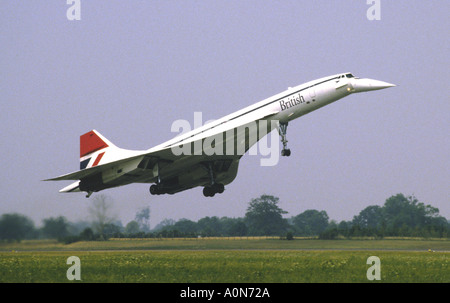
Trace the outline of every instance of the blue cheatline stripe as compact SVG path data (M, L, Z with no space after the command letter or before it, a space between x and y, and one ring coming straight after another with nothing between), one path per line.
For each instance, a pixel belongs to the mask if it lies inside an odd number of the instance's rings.
M87 166L91 158L89 158L85 160L81 162L80 163L80 170L85 169Z

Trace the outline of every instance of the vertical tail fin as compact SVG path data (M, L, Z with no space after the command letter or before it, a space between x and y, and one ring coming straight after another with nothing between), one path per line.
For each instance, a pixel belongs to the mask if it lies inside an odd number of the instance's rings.
M98 165L106 152L108 148L117 147L95 130L92 130L87 133L80 136L80 169L90 168Z

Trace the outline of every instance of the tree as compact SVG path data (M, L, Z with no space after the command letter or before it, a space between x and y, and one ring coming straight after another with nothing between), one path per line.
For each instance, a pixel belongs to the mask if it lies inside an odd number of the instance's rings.
M182 218L174 224L173 229L185 234L193 234L197 232L197 223L185 218Z
M287 228L287 222L282 217L282 215L288 213L279 207L278 208L279 198L269 195L263 195L258 198L251 200L245 216L245 220L249 228L249 234L258 235L281 235Z
M145 207L136 213L135 220L138 224L139 225L139 229L144 232L149 232L150 230L150 209L149 207Z
M112 202L108 200L107 196L103 195L99 195L94 197L92 205L88 209L92 217L93 221L93 228L99 235L104 236L105 228L108 224L112 224L115 219L111 212L112 206Z
M81 232L79 236L80 240L85 241L91 241L95 240L95 236L93 230L91 228L87 227Z
M443 226L443 217L439 217L439 210L431 206L418 201L416 197L412 196L406 197L402 194L398 194L387 199L383 207L383 213L386 223L387 228L391 233L396 234L400 232L404 235L409 235L412 230L425 230L425 227L435 224Z
M383 207L384 216L386 220L388 227L392 230L398 231L401 227L405 224L409 226L414 224L413 211L414 213L414 205L402 194L398 194L387 199Z
M379 206L372 205L374 206L369 206L364 209L360 212L358 216L354 216L352 223L355 225L359 225L362 228L371 228L373 229L381 227L383 220L383 209Z
M133 220L128 223L125 228L125 233L128 234L138 234L136 233L140 232L140 228L138 222L137 222Z
M0 219L0 239L4 239L10 241L16 240L17 241L21 241L22 239L33 238L35 237L36 232L33 221L25 216L18 214L3 214Z
M302 213L298 215L293 218L293 224L297 229L300 235L309 236L318 235L324 231L328 227L328 223L329 217L325 211L311 210L307 210Z
M222 234L222 226L221 222L218 217L214 216L212 217L208 217L208 216L201 219L197 222L197 227L200 232L203 236L217 236Z
M231 236L238 236L240 237L245 236L248 234L248 230L247 226L242 219L238 219L240 220L235 220L233 224L232 222L229 228L228 233Z
M176 223L176 221L172 219L164 218L166 219L164 219L154 227L153 231L156 231L163 230L167 229L172 226Z
M101 234L103 238L103 239L107 239L111 237L117 237L121 234L121 230L123 229L122 225L120 221L117 221L119 222L105 224L103 228L103 233Z
M52 238L61 239L69 235L68 226L68 222L65 217L61 216L60 216L56 218L50 217L52 218L45 219L43 220L44 226L42 227L42 231L45 236Z

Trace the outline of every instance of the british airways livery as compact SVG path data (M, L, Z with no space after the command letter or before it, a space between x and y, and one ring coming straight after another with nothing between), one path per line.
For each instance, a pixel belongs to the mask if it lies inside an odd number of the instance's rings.
M72 184L60 190L60 192L86 192L88 197L95 192L132 183L151 183L150 190L151 195L172 194L199 186L203 187L204 196L211 197L224 191L226 185L232 182L237 175L239 160L251 147L273 130L277 129L283 146L281 156L291 156L291 151L287 147L287 128L290 121L302 116L351 94L388 88L396 85L381 81L355 77L350 73L343 73L308 82L288 89L278 94L188 132L147 150L139 151L119 148L94 129L80 136L80 170L44 181L75 180Z

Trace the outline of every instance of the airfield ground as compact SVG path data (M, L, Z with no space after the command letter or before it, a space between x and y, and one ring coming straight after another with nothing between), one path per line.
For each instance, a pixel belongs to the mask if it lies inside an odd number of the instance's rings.
M338 240L298 239L290 241L273 238L202 238L200 239L111 239L106 241L79 242L64 244L50 240L23 241L19 243L0 243L0 282L125 282L180 283L267 283L330 282L423 282L450 283L450 240L434 239L385 239L381 240L365 239ZM68 281L67 274L73 263L67 264L67 260L71 255L80 259L81 281ZM373 264L366 262L371 255L379 258L380 280L368 280L367 274Z

